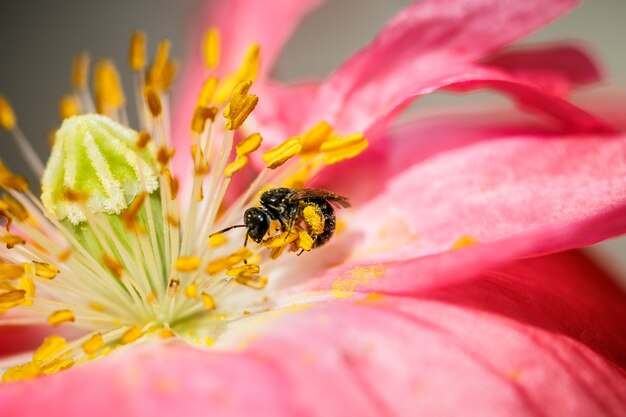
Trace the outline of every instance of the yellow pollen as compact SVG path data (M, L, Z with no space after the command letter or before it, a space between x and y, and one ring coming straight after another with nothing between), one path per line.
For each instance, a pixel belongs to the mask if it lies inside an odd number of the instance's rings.
M333 164L358 155L368 147L368 142L362 133L357 133L331 139L321 144L320 150L324 155L324 162L327 164Z
M198 297L197 288L196 284L190 284L192 285L188 285L185 289L185 296L190 299L195 299Z
M314 241L312 237L305 230L301 229L300 229L298 233L299 233L298 238L298 247L306 251L310 251L313 247Z
M208 107L213 99L216 90L219 82L216 77L209 77L203 84L197 102L197 107Z
M21 290L11 290L0 294L0 312L4 312L18 305L23 304L26 300L25 296L27 291Z
M463 235L460 237L452 244L451 249L454 250L460 249L475 245L479 243L479 241L474 237L470 235Z
M301 153L305 154L319 151L321 145L333 137L333 130L331 125L324 121L321 121L312 128L306 132L302 136L302 148Z
M0 263L0 280L14 280L20 278L24 273L24 267L20 265Z
M0 95L0 127L6 130L13 130L17 124L17 120L15 114L11 105L7 99L2 95Z
M202 301L205 308L205 309L210 310L215 310L217 306L215 301L213 297L209 294L205 292L204 291L201 295L202 297Z
M35 351L33 355L33 360L36 361L47 362L59 356L68 346L66 341L64 338L57 335L51 335L53 336L46 337L43 342Z
M214 275L223 270L226 270L251 257L253 253L248 249L244 247L231 254L227 256L222 258L218 258L210 262L206 268L206 272L210 275Z
M59 115L62 120L76 115L80 114L81 110L80 109L80 105L75 96L70 94L67 94L62 96L59 102Z
M262 156L262 160L266 163L268 168L274 169L284 164L288 160L298 154L302 148L300 137L291 137L279 145L266 152Z
M1 242L5 243L7 248L11 249L17 245L22 245L26 243L24 239L21 236L13 234L7 234L5 235L0 237L0 242Z
M160 116L162 111L162 107L161 102L158 91L152 86L146 86L144 90L144 94L146 102L150 111L151 115L156 118Z
M48 321L51 325L55 326L59 326L61 324L68 322L75 322L75 316L73 312L69 310L59 310L54 312L48 316Z
M75 90L83 90L87 88L88 77L90 60L89 54L85 51L80 51L74 58L72 68L72 76L71 80L72 86Z
M247 275L252 275L257 274L260 272L260 268L258 265L254 264L247 264L241 266L229 269L226 273L230 276Z
M149 132L145 131L141 131L138 136L138 138L136 144L137 148L142 149L144 149L148 144L151 140L151 135Z
M262 142L262 137L259 133L255 133L250 135L244 139L236 145L236 152L237 156L242 156L247 155L257 150L260 146Z
M242 170L248 163L248 157L244 155L240 156L238 156L235 160L226 167L224 171L224 176L227 177L231 177L236 173Z
M113 275L117 278L121 278L123 274L124 269L122 265L113 257L107 254L102 254L102 262Z
M121 339L121 343L124 344L128 344L133 342L143 336L143 331L137 326L132 326L122 335Z
M216 234L212 236L209 239L208 245L213 248L221 246L227 243L227 238L223 235L225 234Z
M33 261L35 275L41 278L50 279L54 279L59 272L59 269L52 265L43 262Z
M305 223L306 223L310 230L314 235L318 235L323 233L325 224L325 219L321 210L317 205L306 205L302 211Z
M195 256L186 256L180 257L176 260L175 266L178 272L191 272L195 271L199 268L200 264L200 259Z
M131 37L130 43L129 54L129 66L132 71L141 71L145 68L146 64L146 36L144 32L140 31L134 31Z
M124 105L125 99L117 70L114 64L111 60L106 59L98 62L95 68L95 83L94 87L97 107L99 113L106 113L111 110L116 110Z
M74 364L74 359L59 359L51 362L42 367L41 372L42 375L50 375L71 368Z
M157 332L159 338L163 339L167 339L172 338L176 336L176 333L172 330L169 328L161 328L163 329L159 329L158 334Z
M256 106L258 102L258 97L248 93L252 83L250 80L240 82L232 91L230 100L224 111L224 116L227 120L226 127L229 130L236 130L241 126Z
M235 281L240 284L248 287L253 289L260 290L264 288L267 284L268 278L264 276L260 277L256 276L243 275L239 275L235 277Z
M191 129L194 133L202 134L205 128L207 121L209 120L213 121L217 114L218 109L214 107L198 106L195 110L192 118Z
M204 39L204 49L203 47L205 63L208 68L211 69L215 68L219 64L220 52L220 33L218 29L212 26L206 33Z
M279 235L271 237L262 242L262 245L268 248L281 248L298 239L299 235L295 229L284 232Z
M89 355L94 353L101 349L104 345L104 339L100 333L95 333L86 341L82 345L83 351Z

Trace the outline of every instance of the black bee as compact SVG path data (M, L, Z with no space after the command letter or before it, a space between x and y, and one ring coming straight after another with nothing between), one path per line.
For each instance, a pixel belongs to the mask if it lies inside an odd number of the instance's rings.
M278 221L282 232L290 231L294 225L303 223L314 241L313 248L318 247L326 243L332 236L336 226L336 218L333 206L338 208L343 207L350 207L347 198L322 189L307 188L295 189L282 187L268 190L263 193L260 198L260 206L248 208L244 213L243 220L244 224L231 226L210 235L219 234L238 227L246 227L247 231L244 246L249 238L257 243L261 242L269 230L272 219ZM313 230L304 220L303 211L308 207L324 220L320 230Z

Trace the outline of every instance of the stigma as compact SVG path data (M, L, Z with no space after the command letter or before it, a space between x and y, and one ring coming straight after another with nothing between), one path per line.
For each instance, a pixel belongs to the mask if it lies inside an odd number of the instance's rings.
M298 136L286 138L275 147L264 147L262 132L248 131L246 123L261 100L254 93L254 82L259 71L261 49L253 43L243 55L241 65L219 80L213 73L219 67L220 33L215 28L208 30L204 47L207 74L189 124L189 148L173 150L170 139L169 94L179 64L169 56L169 41L159 43L153 62L149 65L142 32L132 34L128 64L134 78L134 105L139 125L132 129L127 122L127 101L114 62L102 59L94 65L94 92L88 90L89 56L81 51L74 60L71 91L58 102L62 124L53 136L51 155L46 163L41 162L24 136L9 101L0 95L0 127L11 133L32 170L41 178L41 197L32 192L27 181L0 162L0 216L4 230L0 238L0 325L49 325L60 332L45 339L29 361L4 367L3 382L52 374L138 342L176 338L202 348L212 347L233 320L272 309L272 282L280 278L274 260L308 251L316 246L313 238L302 229L282 230L279 224L270 224L267 237L249 245L244 233L214 234L242 218L245 209L257 204L258 196L271 187L301 187L327 165L356 156L368 146L362 133L339 135L323 120ZM233 177L248 167L256 176L242 193L226 202L225 198ZM307 225L317 235L325 231L324 217L311 206L302 211ZM170 166L174 158L189 158L188 172L178 179ZM83 335L68 342L61 334L68 325L80 329Z

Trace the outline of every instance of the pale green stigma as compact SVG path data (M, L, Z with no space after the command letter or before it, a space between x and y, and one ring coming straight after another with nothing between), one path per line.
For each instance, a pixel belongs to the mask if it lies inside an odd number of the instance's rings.
M150 193L159 188L158 177L153 148L149 146L138 152L136 148L138 133L104 116L93 114L85 114L66 119L56 134L56 140L42 179L42 201L45 207L60 220L67 219L75 226L86 220L85 208L94 213L120 214L127 207L140 192ZM69 196L85 196L85 201L77 201Z

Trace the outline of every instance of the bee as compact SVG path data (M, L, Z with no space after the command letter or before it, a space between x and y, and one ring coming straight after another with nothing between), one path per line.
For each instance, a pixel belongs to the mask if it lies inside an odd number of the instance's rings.
M244 213L243 224L231 226L214 233L210 236L223 233L232 229L243 227L247 228L244 246L246 246L249 238L257 243L261 243L268 232L272 221L277 221L280 225L281 232L289 232L296 225L302 224L313 239L313 248L321 246L330 240L336 227L336 218L334 208L351 207L347 198L322 189L308 188L295 189L282 187L268 190L261 195L259 201L261 206L248 208ZM304 214L305 210L313 211L320 222L315 225L308 224Z

